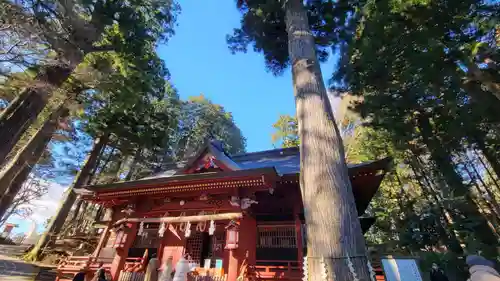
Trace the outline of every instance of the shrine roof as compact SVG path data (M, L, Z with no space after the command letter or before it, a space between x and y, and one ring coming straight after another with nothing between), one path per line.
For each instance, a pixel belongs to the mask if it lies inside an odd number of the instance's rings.
M296 174L300 172L300 156L298 147L293 147L291 148L283 148L264 151L247 153L228 156L224 153L222 153L225 157L230 159L232 163L236 164L240 170L248 170L274 167L279 175ZM182 162L169 164L164 171L145 178L148 179L170 177L175 175L189 166L189 162L186 161ZM385 169L387 165L387 161L383 161L383 163L378 163L382 160L377 160L354 164L348 164L349 171L353 172L363 167L369 167L377 169Z
M298 181L300 170L300 161L299 148L295 147L240 154L231 156L225 153L217 143L209 143L188 161L168 165L166 170L152 176L132 181L90 186L76 190L80 195L95 199L96 196L103 200L107 198L114 198L118 196L134 196L142 194L150 194L180 192L196 192L208 189L222 189L232 186L238 186L256 189L267 189L277 181ZM353 192L356 198L358 211L363 214L379 186L389 165L390 158L383 159L357 164L348 164L349 173L353 188Z

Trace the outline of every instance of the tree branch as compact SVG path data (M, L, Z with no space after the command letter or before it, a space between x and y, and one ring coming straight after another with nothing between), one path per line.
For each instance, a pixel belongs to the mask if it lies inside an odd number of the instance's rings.
M115 46L111 45L103 45L101 46L95 46L91 47L91 48L87 53L101 52L112 51L116 51L116 50Z

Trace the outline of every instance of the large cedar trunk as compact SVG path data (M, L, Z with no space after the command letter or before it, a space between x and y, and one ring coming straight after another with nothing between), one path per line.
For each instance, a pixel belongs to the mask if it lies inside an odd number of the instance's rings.
M58 126L59 118L67 115L68 111L64 105L61 105L58 109L51 114L43 125L29 141L0 173L0 197L3 196L13 180L23 168L25 166L35 164L41 156L45 147L46 147L52 137L52 135Z
M10 186L7 192L0 200L0 218L8 218L12 212L7 213L13 202L15 197L22 187L29 175L32 169L30 165L26 165L18 174L13 181ZM10 210L13 211L15 210Z
M0 120L0 166L5 162L7 156L19 140L23 134L36 119L38 115L46 105L52 91L61 86L71 74L75 67L75 65L81 62L79 61L71 65L53 65L44 67L40 73L36 78L32 86L27 88L21 93L20 98L15 100L6 110L7 110Z
M496 82L494 78L487 72L486 71L482 71L474 62L467 64L468 72L469 75L474 79L478 81L490 92L497 98L500 100L500 83Z
M308 280L316 281L331 280L352 280L356 277L360 280L370 280L370 276L364 238L361 229L345 160L344 150L340 134L335 122L321 73L320 66L315 53L315 44L309 26L307 16L301 0L288 0L285 7L289 49L289 53L291 61L300 142L300 184L307 228L307 254ZM349 266L350 262L354 263L352 272ZM321 275L326 271L327 277Z
M28 255L28 259L34 260L38 260L42 251L51 239L51 236L57 235L60 231L77 197L77 196L74 190L82 187L88 182L88 178L96 165L101 151L105 146L109 138L109 135L99 137L95 140L94 145L87 158L83 166L77 175L72 185L67 192L66 197L61 203L55 215L51 220L47 228L40 238L35 246Z
M7 190L3 196L0 200L0 217L2 217L11 205L15 197L21 189L23 185L26 181L33 168L39 160L43 154L46 148L52 137L51 129L49 128L45 133L44 137L37 140L35 142L37 146L28 157L28 158L22 167L11 167L16 170L16 175L9 185ZM55 121L57 124L57 120L48 120L47 123L50 122L50 127L52 127ZM36 139L36 135L32 138L32 139ZM54 128L52 132L56 129Z
M136 166L139 161L141 156L142 150L141 148L137 148L133 159L131 164L130 165L128 173L125 179L125 181L130 181L132 178L134 174L136 167Z

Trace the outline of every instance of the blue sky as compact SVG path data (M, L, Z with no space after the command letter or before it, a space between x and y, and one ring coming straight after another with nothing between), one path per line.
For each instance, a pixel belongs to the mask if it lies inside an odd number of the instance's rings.
M158 53L165 62L171 73L171 79L178 91L182 99L202 93L213 102L224 106L227 111L231 112L237 124L247 139L247 150L251 152L273 148L271 141L272 125L278 118L279 114L294 114L295 107L293 95L292 80L290 70L280 77L275 77L270 73L266 72L262 55L251 51L232 55L227 46L225 38L227 34L232 33L233 28L239 27L240 14L236 7L234 0L205 0L201 1L179 0L182 10L178 18L178 24L175 35L167 44L158 47ZM321 67L326 81L332 72L334 64L332 59Z
M179 92L181 98L202 94L232 113L236 123L247 139L247 152L272 149L271 135L273 131L272 125L282 113L294 115L295 109L291 73L288 69L282 76L276 77L266 71L262 55L254 52L231 54L226 43L226 35L232 33L233 28L239 27L240 15L233 0L179 0L182 10L179 16L175 36L168 43L158 47L158 53L165 62L171 73L171 80ZM48 194L38 201L32 218L39 223L38 230L43 230L42 221L53 215L62 195L63 190L68 186L72 179L66 181L48 182L50 186ZM8 221L20 224L15 233L24 232L29 229L31 222L17 218L12 218ZM334 66L334 57L321 66L325 80L327 82Z

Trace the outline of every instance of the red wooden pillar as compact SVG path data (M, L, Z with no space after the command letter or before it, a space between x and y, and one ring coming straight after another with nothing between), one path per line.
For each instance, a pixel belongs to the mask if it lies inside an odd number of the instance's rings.
M240 222L239 233L239 246L238 250L239 264L240 265L246 257L248 265L255 265L256 257L257 233L257 226L255 218L249 215L245 215Z
M236 250L229 250L229 260L228 262L227 281L236 281L238 274L239 260L237 256L238 254L238 249L234 249Z
M256 221L252 216L245 214L243 218L240 221L238 233L239 235L238 244L238 248L233 250L228 250L229 252L227 258L228 259L227 266L227 273L228 281L236 281L236 280L240 273L239 270L246 257L248 265L255 265L256 257L257 228Z
M128 250L132 245L135 239L137 232L137 223L128 223L127 225L128 227L123 234L122 239L116 243L120 243L119 244L116 250L116 254L114 259L112 263L111 270L112 280L117 281L119 277L120 271L124 268L125 261L128 256Z
M107 208L105 212L105 214L103 220L108 221L106 227L104 228L102 233L98 244L92 256L98 258L102 249L106 244L109 238L110 234L110 230L114 221L113 218L114 212L113 208Z
M302 223L298 214L295 214L295 224L296 238L296 242L298 253L298 259L299 263L302 263L303 261L303 247L302 226L301 228Z
M110 223L104 228L99 241L97 247L92 255L94 257L98 258L102 249L106 244L109 237L109 230L111 223Z

